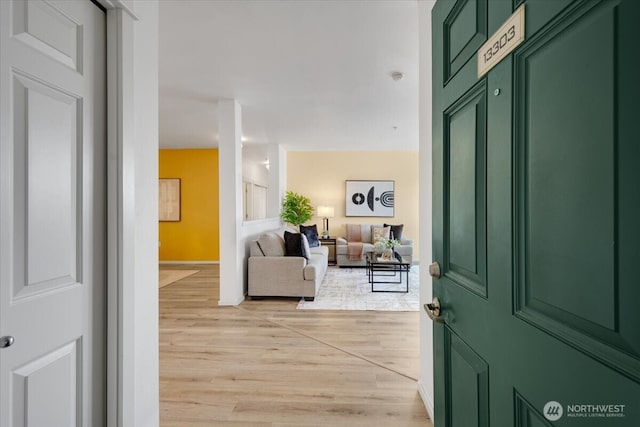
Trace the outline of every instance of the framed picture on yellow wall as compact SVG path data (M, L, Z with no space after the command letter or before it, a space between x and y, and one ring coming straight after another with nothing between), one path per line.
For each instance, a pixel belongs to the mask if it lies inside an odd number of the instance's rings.
M345 207L346 217L394 217L394 190L395 182L391 180L383 181L347 180L345 194L346 194Z
M175 222L181 220L181 196L180 191L181 182L180 178L166 178L162 179L159 179L159 221L171 221Z

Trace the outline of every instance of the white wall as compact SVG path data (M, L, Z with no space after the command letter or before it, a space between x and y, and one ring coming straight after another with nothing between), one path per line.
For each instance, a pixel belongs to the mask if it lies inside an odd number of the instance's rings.
M420 184L420 251L421 255L420 284L420 297L421 307L426 303L431 302L432 294L432 281L429 275L427 266L431 263L432 258L432 164L431 160L432 146L432 82L431 11L436 1L424 0L418 2L419 24L419 136L420 150L419 154ZM434 414L433 359L433 338L432 323L423 310L421 310L420 321L420 369L419 388L420 394L432 419Z
M242 149L242 161L243 173L242 171L243 181L249 182L266 187L269 187L269 173L262 160L259 161L255 159L262 154L265 160L268 156L266 147L254 147L246 145Z
M158 70L158 3L154 1L135 1L134 5L136 13L140 19L134 25L134 105L135 125L135 230L134 234L135 248L134 262L135 266L135 282L130 284L134 289L133 297L134 317L134 375L135 399L133 421L127 425L142 427L159 426L158 286L158 219L157 215L158 197Z

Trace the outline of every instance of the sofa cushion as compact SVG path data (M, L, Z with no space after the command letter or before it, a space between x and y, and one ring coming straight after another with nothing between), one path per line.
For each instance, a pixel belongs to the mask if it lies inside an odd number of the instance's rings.
M315 225L310 226L306 226L302 225L299 226L300 232L304 234L307 238L310 247L316 247L320 246L320 241L319 243L318 236L317 225L313 224Z
M309 259L311 255L311 251L309 243L307 238L305 234L301 233L300 232L300 236L302 244L302 256L308 260Z
M397 225L393 225L387 224L385 222L384 227L390 227L390 238L396 239L400 241L402 238L403 229L404 225L402 224Z
M265 232L260 235L257 241L257 243L264 256L284 256L286 252L284 240L276 233L272 232Z
M322 255L327 258L328 258L329 250L328 246L322 246L321 244L321 246L310 248L311 255L312 254L317 254Z
M305 235L300 233L294 233L287 231L284 232L285 250L285 256L294 256L303 257L309 260L310 253L310 249Z
M250 242L249 248L249 253L251 257L261 257L265 256L263 252L258 244L257 240L254 240Z
M390 231L390 227L372 226L371 227L371 243L375 243L378 238L382 238L389 239Z
M288 231L284 231L285 251L285 256L295 256L302 257L302 242L300 233L293 233Z
M367 224L362 224L361 227L361 241L365 243L373 243L372 239L371 230L371 225Z

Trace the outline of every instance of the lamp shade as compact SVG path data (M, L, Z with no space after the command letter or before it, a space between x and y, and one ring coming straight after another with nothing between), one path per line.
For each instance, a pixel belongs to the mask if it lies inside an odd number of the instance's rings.
M318 206L317 209L317 213L318 217L329 218L333 218L334 216L334 208L330 206Z

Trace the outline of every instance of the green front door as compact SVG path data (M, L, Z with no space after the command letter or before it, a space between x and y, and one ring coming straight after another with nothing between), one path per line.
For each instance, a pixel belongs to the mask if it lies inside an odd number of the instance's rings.
M434 261L440 265L440 278L434 280L433 293L440 301L444 323L435 323L435 427L510 426L640 427L640 0L439 0L433 10L433 211ZM478 79L476 52L522 4L525 8L525 41L484 76Z

